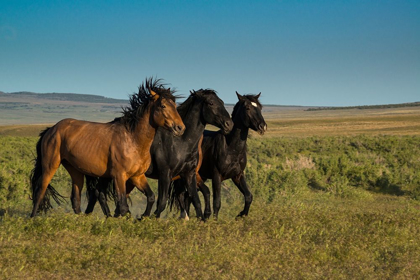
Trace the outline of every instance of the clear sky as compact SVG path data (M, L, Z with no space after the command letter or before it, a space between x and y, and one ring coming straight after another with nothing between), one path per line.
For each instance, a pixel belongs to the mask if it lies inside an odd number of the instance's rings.
M261 101L266 104L343 106L398 103L420 101L420 1L377 1L373 0L347 1L332 0L326 1L142 1L44 1L0 0L0 91L66 92L92 94L125 99L146 77L155 76L163 79L178 89L178 93L186 95L190 89L213 88L226 103L236 102L235 90L241 93L262 93Z

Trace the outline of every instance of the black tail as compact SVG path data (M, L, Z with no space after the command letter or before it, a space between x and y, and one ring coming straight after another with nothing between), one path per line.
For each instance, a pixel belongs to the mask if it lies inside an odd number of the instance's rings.
M43 138L47 132L51 128L47 128L40 133L40 138L37 143L36 148L37 156L34 161L35 161L35 166L31 173L30 179L31 185L32 196L33 204L35 204L41 187L42 165L41 143ZM65 201L64 197L59 194L51 185L48 185L44 198L41 202L39 206L38 211L46 211L49 209L53 208L49 199L53 198L55 202L59 205Z

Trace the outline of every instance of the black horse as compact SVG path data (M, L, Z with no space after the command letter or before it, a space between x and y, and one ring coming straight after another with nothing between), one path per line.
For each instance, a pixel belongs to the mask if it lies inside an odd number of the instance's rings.
M214 217L217 219L221 204L221 182L230 178L245 197L245 206L238 216L247 216L253 197L251 192L245 180L244 171L247 161L246 153L247 149L247 141L249 129L256 131L262 135L267 130L267 125L261 113L262 107L259 101L260 93L257 95L245 95L243 96L236 92L237 96L239 100L235 106L232 115L234 126L231 132L227 134L219 132L205 131L202 146L201 146L203 157L197 180L199 189L204 195L206 207L204 218L206 219L212 214L209 210L210 201L209 188L203 183L208 179L212 179L213 197L213 205ZM177 203L181 210L181 217L185 216L189 209L189 201L184 197L185 189L180 181L175 181L173 185L174 189L171 196L171 203Z
M225 109L223 101L219 98L214 90L206 89L192 92L187 100L178 107L178 111L186 127L186 129L182 137L175 137L170 133L163 129L158 129L150 150L152 159L150 167L145 174L148 178L158 179L158 201L157 208L155 212L156 217L160 216L161 212L165 209L168 197L168 191L172 180L181 178L188 187L188 191L195 190L192 194L191 198L197 197L198 201L195 205L197 216L202 218L201 206L198 197L196 185L196 171L199 160L199 154L198 147L206 124L212 124L222 129L222 133L228 134L233 129L233 123ZM104 190L112 190L112 188L106 188L103 181L96 188L89 188L89 202L86 213L90 213L93 209L99 194L99 201L103 210L105 215L110 216L110 212L106 202L106 197ZM138 187L140 191L144 192L148 198L148 205L143 216L149 216L151 207L154 202L154 195L149 186L145 178L142 182L142 186ZM127 185L126 193L129 194L135 185ZM87 177L88 181L92 179Z

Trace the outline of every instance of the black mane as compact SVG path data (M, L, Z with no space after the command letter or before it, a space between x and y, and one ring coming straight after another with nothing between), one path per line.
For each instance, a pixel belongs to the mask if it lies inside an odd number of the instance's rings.
M190 95L183 103L178 106L177 110L182 119L184 119L184 118L190 110L194 103L194 98L198 97L202 97L205 95L212 94L216 94L216 92L214 90L210 89L200 89L197 91L193 90Z
M143 116L146 109L152 99L151 90L158 94L159 96L157 105L159 105L162 99L169 99L175 102L176 97L173 95L175 91L170 89L165 88L166 84L162 83L162 79L153 79L152 77L145 80L138 88L138 92L130 96L129 101L129 106L122 108L122 116L113 120L112 123L120 123L126 126L129 130L133 131L139 121Z
M251 102L255 102L259 108L262 108L262 104L259 101L257 95L247 94L248 95L243 95L242 97L247 99ZM244 102L238 101L234 107L232 114L232 119L233 119L235 115L236 115L238 111L240 106L242 106Z

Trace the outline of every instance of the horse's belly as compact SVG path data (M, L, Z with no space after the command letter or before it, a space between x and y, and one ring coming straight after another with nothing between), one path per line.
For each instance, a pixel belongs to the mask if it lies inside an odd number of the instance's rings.
M102 177L108 175L109 175L109 173L107 169L108 162L105 158L105 160L101 160L100 158L92 156L82 157L75 155L70 155L65 158L65 159L69 164L84 174L94 176L98 176Z
M221 170L221 174L224 181L225 180L236 176L242 172L242 169L239 163L237 162L233 162L235 163L232 163Z

